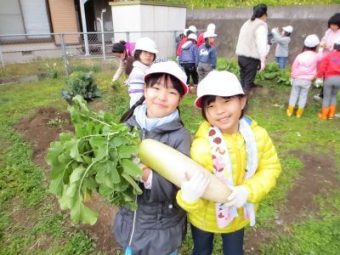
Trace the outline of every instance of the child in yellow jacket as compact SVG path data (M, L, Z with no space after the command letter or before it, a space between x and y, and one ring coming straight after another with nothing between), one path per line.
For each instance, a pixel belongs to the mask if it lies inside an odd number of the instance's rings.
M244 116L244 110L246 103L246 98L240 83L235 75L226 71L212 71L198 84L197 97L194 104L202 110L202 114L205 120L198 129L191 147L191 158L214 174L232 190L225 204L208 201L201 198L208 184L208 179L202 174L196 174L182 184L181 189L177 195L178 204L187 212L191 227L194 246L192 254L197 254L201 255L212 254L214 233L220 233L223 241L223 254L230 254L234 255L243 254L243 248L244 226L255 224L255 212L257 205L275 185L281 170L280 163L274 146L266 130L258 125L254 120Z

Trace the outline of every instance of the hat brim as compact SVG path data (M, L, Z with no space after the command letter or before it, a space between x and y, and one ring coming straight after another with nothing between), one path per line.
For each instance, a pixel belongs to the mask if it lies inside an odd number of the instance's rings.
M148 81L150 77L154 74L163 73L170 75L175 78L179 81L183 89L184 93L184 95L188 94L189 90L189 88L186 83L184 83L173 74L169 72L163 71L155 71L157 72L147 73L149 74L145 75L144 80L146 82Z

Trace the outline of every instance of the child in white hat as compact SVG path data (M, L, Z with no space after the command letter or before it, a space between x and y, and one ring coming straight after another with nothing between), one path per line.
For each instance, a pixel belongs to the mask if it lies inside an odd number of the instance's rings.
M134 61L132 64L132 70L127 81L128 87L128 93L130 97L130 108L143 96L144 90L144 78L145 74L155 60L158 52L156 44L153 40L147 37L143 37L138 39L135 46L134 55ZM131 68L129 65L127 68Z
M161 254L176 254L180 247L185 236L187 222L185 211L178 206L175 198L178 188L148 167L141 164L142 175L139 186L144 192L138 195L134 198L137 202L138 206L136 210L125 208L120 208L115 218L115 222L113 232L116 240L124 250L126 254L148 254L152 255ZM188 92L188 87L186 83L187 77L180 67L173 61L154 63L147 72L144 79L145 83L144 96L127 112L123 116L121 121L125 123L131 128L135 128L140 131L141 139L154 139L168 145L184 154L189 155L189 151L191 142L191 136L181 120L178 108L181 101Z
M282 31L280 34L278 28L274 28L272 29L273 39L272 43L277 43L277 45L275 51L275 55L276 61L280 68L280 69L284 69L286 66L288 61L289 51L289 47L288 47L291 40L290 36L293 31L293 27L289 25L288 26L282 27Z
M298 108L296 113L296 117L300 118L303 114L306 103L309 90L311 86L312 82L316 77L317 71L317 65L322 57L322 53L317 53L317 48L320 42L318 36L314 34L307 36L304 41L304 47L303 52L298 55L295 59L292 65L291 69L291 73L292 87L289 100L288 107L286 111L288 117L292 116L296 103L298 103Z
M198 65L197 70L199 81L199 82L212 70L216 68L217 59L217 55L215 46L215 40L217 36L212 30L207 30L209 31L204 32L203 38L204 36L205 43L199 47L198 52Z
M199 127L192 144L190 153L192 159L214 174L232 190L227 202L223 204L209 201L201 198L208 184L207 177L201 174L194 175L191 179L183 182L180 190L177 195L178 204L187 211L188 217L191 227L194 246L192 254L212 254L213 246L213 239L215 234L221 234L223 242L223 254L243 255L243 245L244 229L249 223L252 227L255 223L255 212L258 204L275 185L281 170L280 163L274 146L267 132L253 120L245 116L246 97L239 81L235 75L227 71L217 71L213 70L198 84L197 95L195 102L196 107L200 108L205 121Z

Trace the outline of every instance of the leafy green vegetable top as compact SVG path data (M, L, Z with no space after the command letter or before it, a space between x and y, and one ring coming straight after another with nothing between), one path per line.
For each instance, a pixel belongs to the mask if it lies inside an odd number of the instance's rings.
M84 204L86 198L94 192L98 192L102 196L108 201L115 205L136 209L136 195L143 193L135 180L139 178L142 174L140 169L133 159L137 153L140 141L137 131L132 131L124 124L118 124L114 122L111 114L102 112L96 113L89 110L84 99L80 96L73 97L73 105L68 107L75 130L75 133L64 133L60 134L59 140L52 143L48 152L48 163L51 167L50 184L50 191L57 196L59 202L62 209L69 209L71 213L71 220L75 223L94 224L98 218L97 213Z

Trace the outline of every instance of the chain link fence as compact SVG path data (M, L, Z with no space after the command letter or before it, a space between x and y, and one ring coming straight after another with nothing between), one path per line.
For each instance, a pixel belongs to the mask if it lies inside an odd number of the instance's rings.
M85 64L89 62L93 63L94 59L98 64L112 66L117 60L111 53L113 43L122 40L135 42L139 37L148 36L156 41L156 43L160 49L161 56L175 56L176 42L176 37L181 31L146 31L142 32L125 32L115 33L111 32L65 33L35 34L14 34L0 35L0 59L2 67L12 64L18 63L43 62L54 60L63 63L64 73L68 75L74 64L81 62ZM162 49L165 49L167 55L162 55ZM85 59L92 61L84 61Z

